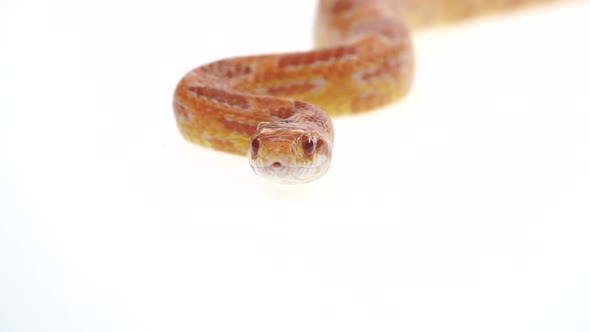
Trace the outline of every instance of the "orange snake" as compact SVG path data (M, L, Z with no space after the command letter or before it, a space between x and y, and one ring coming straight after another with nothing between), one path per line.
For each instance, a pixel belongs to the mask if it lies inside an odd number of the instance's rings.
M334 131L330 115L350 114L368 111L393 102L405 96L411 87L415 65L410 30L423 26L454 21L478 14L491 13L534 2L547 2L552 0L320 0L315 27L317 50L296 53L240 57L225 59L200 66L186 74L177 86L174 96L174 111L178 127L185 138L192 142L230 153L248 154L250 163L255 173L280 182L291 183L309 182L322 176L329 169L334 141Z

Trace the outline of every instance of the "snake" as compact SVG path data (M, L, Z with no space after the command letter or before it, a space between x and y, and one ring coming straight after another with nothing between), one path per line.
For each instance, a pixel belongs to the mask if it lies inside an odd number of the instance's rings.
M416 62L411 33L420 28L453 22L478 15L494 13L532 3L548 2L553 0L320 0L317 6L314 31L315 48L307 51L232 57L204 64L188 72L178 83L174 92L173 106L177 127L184 138L191 142L228 153L246 155L255 174L280 183L306 183L321 178L330 167L335 135L331 116L355 114L374 110L395 102L407 96L413 84Z

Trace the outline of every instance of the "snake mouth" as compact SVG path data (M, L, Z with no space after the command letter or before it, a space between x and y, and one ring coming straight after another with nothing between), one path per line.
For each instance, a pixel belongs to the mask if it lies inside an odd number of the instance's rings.
M320 163L309 166L287 165L277 161L270 164L262 165L251 164L254 173L265 178L275 182L296 184L297 183L307 183L319 178L327 171L330 165L330 161L327 158Z

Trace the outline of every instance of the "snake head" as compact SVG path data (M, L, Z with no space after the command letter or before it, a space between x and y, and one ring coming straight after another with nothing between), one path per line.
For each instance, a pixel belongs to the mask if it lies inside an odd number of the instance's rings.
M250 142L249 157L250 164L255 173L271 180L283 183L304 183L312 181L322 176L329 169L331 156L331 147L322 137L319 131L311 130L286 121L277 122L262 122L258 127Z

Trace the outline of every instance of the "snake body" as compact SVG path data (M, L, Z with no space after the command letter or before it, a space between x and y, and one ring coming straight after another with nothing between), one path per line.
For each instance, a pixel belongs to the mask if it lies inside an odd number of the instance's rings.
M228 58L200 66L187 73L177 85L174 95L174 111L178 127L185 138L192 142L230 153L247 155L255 173L274 180L290 183L309 182L322 176L329 169L334 141L334 129L330 116L365 112L394 102L407 95L411 87L414 74L415 60L410 31L419 27L454 21L476 15L514 8L526 3L552 1L548 0L320 0L316 17L315 40L318 49L305 52Z

